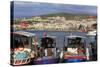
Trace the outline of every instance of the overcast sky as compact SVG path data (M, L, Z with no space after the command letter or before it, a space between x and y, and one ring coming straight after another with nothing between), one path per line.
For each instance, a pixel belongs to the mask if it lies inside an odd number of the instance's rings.
M15 1L14 4L14 18L25 17L29 17L33 16L46 14L57 13L63 12L66 13L70 13L81 14L85 14L96 15L97 13L97 7L95 6L91 6L77 5L62 4L45 3L33 2L27 2L19 1Z

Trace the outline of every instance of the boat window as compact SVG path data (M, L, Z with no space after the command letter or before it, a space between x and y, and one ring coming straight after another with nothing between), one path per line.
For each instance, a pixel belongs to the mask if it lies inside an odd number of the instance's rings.
M77 50L78 54L82 54L83 55L84 54L85 56L85 48L86 44L85 46L86 43L84 39L76 37L77 38L68 38L68 40L67 49L65 47L65 50L69 50L68 49L68 48L72 50L69 51L72 51ZM73 50L73 48L74 48L74 49Z
M66 47L70 47L75 48L76 41L74 40L76 39L68 39L68 46Z
M47 37L43 38L41 40L41 46L45 48L53 48L55 46L55 42L53 38Z
M76 48L79 46L83 46L84 42L85 41L80 38L70 38L68 39L68 43L67 47Z
M27 46L28 46L29 42L28 41L28 37L23 36L19 35L16 35L14 34L11 40L12 40L13 43L12 43L11 47L13 48L17 48L22 45Z

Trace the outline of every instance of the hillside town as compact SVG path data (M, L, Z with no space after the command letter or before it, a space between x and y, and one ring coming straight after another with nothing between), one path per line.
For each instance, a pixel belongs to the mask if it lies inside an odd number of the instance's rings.
M97 21L96 23L97 18L94 16L88 16L87 19L85 18L86 19L78 17L76 15L75 19L69 19L69 20L64 17L57 16L53 17L47 17L43 18L40 16L34 16L36 17L28 18L23 18L19 21L16 21L18 22L14 24L13 27L13 28L18 30L22 29L26 29L29 30L27 29L32 30L42 30L57 31L81 31L85 32L90 31L94 29L96 29L96 27Z

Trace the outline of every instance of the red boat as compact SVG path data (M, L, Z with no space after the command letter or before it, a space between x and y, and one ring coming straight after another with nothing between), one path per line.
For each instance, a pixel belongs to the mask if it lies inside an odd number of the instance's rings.
M68 43L65 43L64 48L65 46L64 53L64 62L68 62L66 63L71 62L77 62L88 61L89 59L89 49L88 45L86 41L87 41L86 37L81 36L71 35L72 36L67 36L65 39L65 41Z

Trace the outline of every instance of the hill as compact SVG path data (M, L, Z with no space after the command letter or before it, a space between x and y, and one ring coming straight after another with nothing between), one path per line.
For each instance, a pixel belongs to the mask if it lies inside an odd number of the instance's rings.
M50 17L57 17L55 16L65 17L67 19L72 19L72 20L76 18L85 19L89 16L90 16L92 15L84 14L76 14L64 13L54 13L56 14L51 14L41 15L39 16L43 18Z

